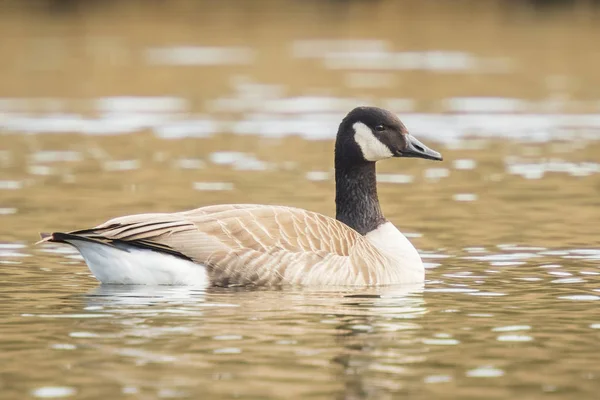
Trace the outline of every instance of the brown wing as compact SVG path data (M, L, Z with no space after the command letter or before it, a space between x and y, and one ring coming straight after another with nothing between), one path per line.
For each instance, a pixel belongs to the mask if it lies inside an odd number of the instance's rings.
M211 275L211 281L216 285L241 285L254 284L261 285L289 283L298 284L363 284L369 281L369 271L355 266L361 264L353 254L361 248L361 257L377 257L377 253L361 235L344 224L330 217L300 209L277 206L251 205L215 205L181 213L167 214L143 214L116 218L94 228L72 233L107 242L119 242L166 252L189 259L207 266Z

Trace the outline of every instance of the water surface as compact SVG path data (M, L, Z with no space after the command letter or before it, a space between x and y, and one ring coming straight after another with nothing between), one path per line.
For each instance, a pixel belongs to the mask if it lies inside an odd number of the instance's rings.
M38 397L117 398L122 397L163 398L394 398L402 393L414 398L509 398L517 393L528 398L593 398L598 388L598 341L600 337L600 286L598 282L600 255L596 234L598 169L591 155L599 149L594 141L581 147L559 141L539 144L473 139L450 145L429 143L446 155L443 164L417 160L391 160L380 164L380 195L385 213L419 247L427 268L427 284L413 287L288 289L268 290L125 287L99 286L72 248L50 244L34 247L37 231L62 230L94 225L114 215L152 211L172 211L221 202L252 202L293 205L333 215L332 143L291 137L280 140L229 136L173 142L143 134L126 136L90 138L75 135L7 136L1 195L3 242L0 247L2 305L0 383L4 398Z
M505 2L478 2L476 7L439 2L298 2L205 2L179 1L163 2L51 2L56 8L43 8L45 2L9 4L0 13L0 152L0 398L5 399L44 398L116 399L120 398L473 399L596 399L600 390L600 229L600 152L598 26L591 11L541 13ZM442 164L423 160L389 160L378 165L379 194L385 214L418 248L427 266L426 284L406 287L359 288L209 289L100 286L73 248L49 244L34 247L38 232L61 231L93 226L115 216L145 212L173 212L217 203L258 203L290 205L334 216L333 140L340 118L356 105L375 104L399 113L411 132L445 156Z

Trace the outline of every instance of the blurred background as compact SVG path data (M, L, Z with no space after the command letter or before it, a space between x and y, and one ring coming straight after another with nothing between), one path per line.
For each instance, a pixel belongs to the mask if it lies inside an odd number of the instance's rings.
M596 0L206 0L5 0L0 3L0 263L6 316L1 364L0 389L8 398L80 396L114 398L143 392L148 398L198 396L197 379L217 397L238 394L265 398L288 392L291 397L392 398L395 392L419 394L425 398L500 398L513 390L534 396L552 393L558 398L595 398L599 363L593 361L600 319L590 301L597 299L600 168L600 2ZM96 225L114 216L145 212L176 211L219 203L266 203L301 207L334 216L333 142L340 119L357 105L376 105L398 113L411 133L445 156L442 164L423 160L392 160L378 164L379 193L385 215L413 241L426 262L429 292L417 294L405 308L363 300L346 303L336 293L313 301L303 295L207 292L205 301L213 306L196 314L198 302L186 309L167 292L164 309L148 316L141 296L101 291L74 250L58 246L34 247L38 232L69 230ZM236 368L246 362L259 366L258 373ZM281 306L277 313L263 314L268 304ZM224 303L240 306L228 315ZM31 362L40 368L37 377L30 373ZM154 305L162 295L149 294ZM293 366L293 372L281 372L282 366ZM406 317L415 323L393 323Z
M596 1L467 1L366 1L298 1L292 0L222 1L120 1L34 0L2 2L0 17L0 118L2 182L0 190L3 224L16 225L7 236L34 235L37 229L71 229L71 224L60 215L98 203L95 214L84 212L86 223L95 223L117 212L189 208L221 201L285 203L332 214L331 148L339 120L356 105L378 105L398 113L413 134L445 151L448 163L432 165L425 162L382 163L384 196L392 185L394 194L421 204L425 192L433 205L437 199L452 202L477 198L477 188L450 188L448 184L430 190L424 184L447 178L459 185L477 186L477 180L462 172L451 174L453 158L459 160L454 169L476 171L488 181L501 181L506 174L539 179L547 172L560 172L567 176L593 176L599 169L589 139L596 139L600 130L599 13ZM554 157L538 144L557 140L564 142L553 150L572 155ZM422 217L408 218L405 224L429 230L443 226L423 226ZM475 210L489 219L503 209L503 205ZM448 217L465 215L460 206L446 211ZM398 216L397 201L391 201L387 212ZM35 229L22 221L30 216L35 222ZM450 244L438 237L431 245ZM548 223L548 216L541 214L540 223ZM529 149L520 142L538 143ZM503 157L495 148L507 148Z

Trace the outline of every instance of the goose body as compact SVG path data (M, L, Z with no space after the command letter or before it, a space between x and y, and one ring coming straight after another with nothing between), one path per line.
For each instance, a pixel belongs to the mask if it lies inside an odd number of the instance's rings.
M440 154L429 149L407 133L404 126L393 113L374 107L359 107L350 112L342 122L337 135L335 156L336 178L336 218L293 207L245 204L215 205L177 213L140 214L115 218L93 228L64 233L42 234L43 241L68 243L79 250L94 276L103 283L118 284L154 284L213 286L252 285L261 286L284 285L376 285L423 282L424 268L418 252L403 234L383 217L377 196L375 177L375 161L393 157L418 157L442 160Z

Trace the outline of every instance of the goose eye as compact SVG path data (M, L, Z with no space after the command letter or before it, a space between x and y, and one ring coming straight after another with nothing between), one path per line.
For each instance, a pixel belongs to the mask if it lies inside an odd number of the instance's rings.
M385 130L385 127L382 125L378 125L375 127L376 131L379 131L380 132Z

